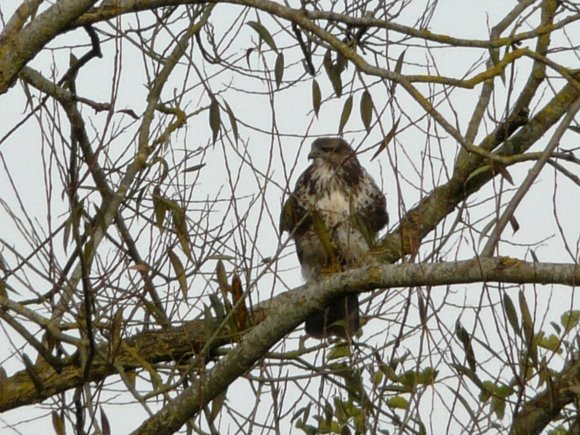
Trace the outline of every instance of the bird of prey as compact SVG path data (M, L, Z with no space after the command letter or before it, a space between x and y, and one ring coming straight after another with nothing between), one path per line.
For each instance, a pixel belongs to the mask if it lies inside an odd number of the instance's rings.
M283 205L280 220L280 232L287 231L294 240L303 275L307 282L313 282L325 274L363 265L368 253L372 249L379 231L387 225L386 197L380 190L373 179L361 165L353 149L342 138L319 138L314 141L308 157L313 162L300 176L292 193ZM350 295L336 301L321 311L315 313L306 320L305 329L308 335L317 338L335 336L346 339L353 336L360 327L358 300L357 295Z

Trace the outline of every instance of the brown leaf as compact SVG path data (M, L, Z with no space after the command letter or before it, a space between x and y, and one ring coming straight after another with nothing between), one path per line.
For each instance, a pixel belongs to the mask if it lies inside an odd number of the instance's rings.
M394 72L398 74L401 74L404 61L405 53L406 55L406 50L404 50L400 55L398 59L397 60L395 67ZM393 81L390 91L391 95L394 95L397 83L397 82Z
M232 110L228 104L229 103L225 102L226 112L227 112L231 127L234 134L234 137L237 143L239 135L237 121Z
M108 419L101 405L100 409L101 415L101 426L102 434L105 435L110 435L111 433L110 424Z
M241 331L245 329L247 324L248 314L247 309L243 300L243 290L241 281L238 275L234 274L232 278L231 288L233 303L235 306L240 301L236 309L236 320L238 328Z
M188 289L186 277L185 270L182 263L177 255L170 249L168 253L170 260L175 271L182 294L184 299L187 299Z
M312 85L312 102L314 111L317 117L318 117L319 111L321 104L321 91L318 83L314 78Z
M519 230L520 226L516 218L512 215L509 219L509 222L512 228L514 234Z
M52 411L52 424L56 434L59 435L65 435L66 433L65 426L64 422L62 418L56 411Z
M343 130L350 116L352 109L353 102L353 98L351 94L345 102L343 108L340 119L338 132L341 134L343 133Z

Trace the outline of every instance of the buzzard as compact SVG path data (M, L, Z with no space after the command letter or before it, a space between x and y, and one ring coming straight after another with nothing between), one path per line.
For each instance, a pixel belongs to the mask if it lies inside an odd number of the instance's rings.
M312 282L325 273L330 273L362 265L368 252L374 245L377 234L388 222L385 196L358 160L354 151L342 138L319 138L314 141L308 157L313 162L300 176L293 191L283 206L280 221L280 232L287 231L294 240L303 275L307 282ZM349 295L333 303L320 312L316 312L305 321L306 334L316 338L335 336L346 339L354 335L360 326L357 295Z

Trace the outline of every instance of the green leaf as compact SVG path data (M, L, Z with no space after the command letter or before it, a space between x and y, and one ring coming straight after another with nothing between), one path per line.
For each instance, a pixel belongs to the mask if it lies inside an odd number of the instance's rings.
M353 99L352 95L350 95L345 102L342 111L340 119L338 132L341 134L343 133L343 130L346 124L347 123L351 113L353 104Z
M537 333L536 339L537 345L541 347L549 350L555 353L561 353L560 344L561 346L561 341L556 335L552 334L546 337L543 332Z
M370 129L372 120L373 110L373 101L370 93L366 89L362 95L360 103L360 112L362 121L367 133Z
M434 369L431 367L427 367L420 372L417 378L417 382L418 384L427 385L432 385L434 384L438 374L438 371Z
M321 91L318 83L314 78L312 85L312 99L313 109L315 113L315 114L318 118L319 111L321 104Z
M327 360L339 359L340 358L347 357L352 355L352 353L351 349L349 345L344 343L340 343L329 351L326 357Z
M184 267L178 256L170 249L168 253L169 258L172 265L175 271L178 282L184 299L187 299L188 293L188 289L185 271Z
M401 396L396 396L389 398L386 403L390 408L397 409L404 409L404 410L408 409L409 405L409 404L408 400Z
M246 24L248 25L257 32L260 37L272 50L277 51L277 48L273 38L269 32L261 23L255 21L251 21Z
M561 316L560 320L563 327L566 333L570 332L574 328L577 326L580 321L580 310L571 310L566 312Z
M215 142L219 133L220 127L221 126L220 111L219 105L215 97L212 97L209 109L209 121L210 127L212 131L213 136L213 142Z
M531 359L535 366L537 366L537 349L536 344L534 338L534 330L532 317L523 291L520 291L518 295L521 314L522 316L522 325L524 333L524 338L528 347L528 352Z
M277 89L279 89L283 76L284 70L284 56L282 52L280 52L277 57L276 59L274 72L276 84Z
M505 399L500 398L495 396L494 395L491 399L491 408L492 410L500 420L504 418L505 412L505 405L506 407Z

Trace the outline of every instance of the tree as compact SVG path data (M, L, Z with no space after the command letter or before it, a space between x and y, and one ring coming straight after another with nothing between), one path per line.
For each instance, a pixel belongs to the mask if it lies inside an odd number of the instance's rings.
M3 348L0 375L0 409L5 427L23 428L48 424L49 413L55 432L95 433L252 432L359 433L577 433L580 384L578 283L580 279L579 254L578 149L572 143L579 133L580 81L573 28L580 18L577 5L567 0L528 0L455 10L431 1L275 3L267 0L204 2L180 0L129 1L23 0L20 5L1 5L0 61L2 192L0 303ZM366 266L302 286L293 247L277 227L281 204L306 162L304 148L318 135L341 135L350 142L387 193L392 223ZM310 313L350 291L363 293L366 324L353 342L307 340L299 326Z

